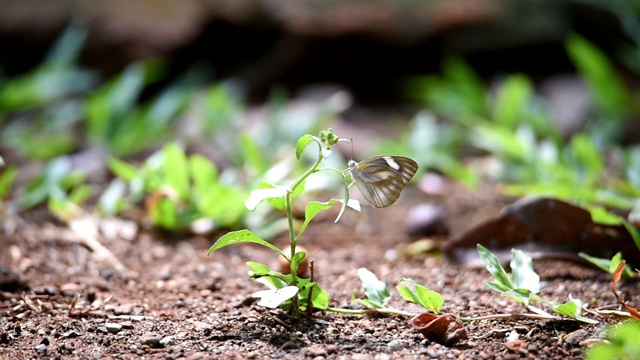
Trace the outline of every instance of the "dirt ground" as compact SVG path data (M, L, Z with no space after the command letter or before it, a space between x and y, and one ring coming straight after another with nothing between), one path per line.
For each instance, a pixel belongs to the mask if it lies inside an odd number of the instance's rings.
M412 329L410 318L399 316L361 316L316 312L312 318L296 323L286 312L258 307L250 294L264 287L248 279L246 261L278 264L272 252L257 246L230 246L207 257L207 250L216 238L169 234L143 229L135 234L102 232L97 238L118 260L103 258L71 236L65 226L35 215L0 237L0 359L65 358L172 359L244 358L373 359L411 358L460 359L580 359L585 356L585 344L602 336L604 318L599 325L588 325L574 321L551 321L512 319L464 322L469 339L451 348L431 342ZM398 204L382 210L365 207L361 213L350 212L337 224L333 224L334 213L322 215L312 222L301 243L315 262L317 281L331 294L331 306L353 309L352 297L364 298L356 269L366 267L387 283L393 295L392 306L414 313L421 309L402 300L394 289L400 278L412 278L445 296L444 312L466 317L525 312L523 307L491 290L483 283L491 278L485 269L467 269L452 263L436 253L423 256L403 254L399 247L412 241L406 233L405 224L409 209L418 203L431 202L441 206L453 235L496 214L501 208L512 201L489 191L470 192L456 187L445 195L427 197L415 188L407 189ZM571 296L581 299L592 308L618 305L609 289L610 279L608 275L576 263L545 260L533 263L543 281L542 298L564 302ZM618 286L630 304L640 305L640 287L635 283L623 283ZM506 338L514 329L520 337L516 341ZM284 247L286 238L281 236L275 242Z

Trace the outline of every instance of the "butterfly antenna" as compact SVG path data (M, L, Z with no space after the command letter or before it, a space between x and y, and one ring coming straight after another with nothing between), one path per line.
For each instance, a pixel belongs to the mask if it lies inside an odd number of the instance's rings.
M354 138L350 138L351 150L351 160L353 160L354 154L353 139Z

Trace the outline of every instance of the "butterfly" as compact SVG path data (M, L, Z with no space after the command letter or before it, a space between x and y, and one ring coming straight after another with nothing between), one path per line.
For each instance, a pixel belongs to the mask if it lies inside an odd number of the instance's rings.
M399 197L401 192L415 174L418 168L418 164L413 160L407 157L399 156L375 156L366 159L359 163L351 159L348 164L351 175L357 186L364 197L371 205L377 208L383 208L392 205Z

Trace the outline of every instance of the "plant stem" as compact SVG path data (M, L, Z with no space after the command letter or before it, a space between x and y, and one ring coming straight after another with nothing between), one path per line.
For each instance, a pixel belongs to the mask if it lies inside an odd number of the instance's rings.
M325 309L332 312L340 313L356 315L366 315L372 313L377 313L394 315L409 316L413 317L417 314L410 313L397 309L391 308L369 309L362 309L358 310L354 309L347 309L328 307L330 308Z
M323 158L322 147L322 143L320 139L313 137L313 140L318 144L319 150L318 158L313 166L311 167L290 186L285 194L285 205L287 214L290 240L290 250L291 250L289 259L291 275L291 286L297 286L297 271L298 264L294 264L292 260L296 253L296 249L299 238L295 233L293 217L292 201L291 196L297 187L310 175L317 171ZM298 296L294 296L292 300L292 309L295 317L299 320L300 316L299 301Z
M297 267L292 260L296 252L297 241L294 230L293 221L292 207L291 202L291 196L292 192L289 188L285 195L285 204L287 213L289 229L290 239L290 247L291 251L289 259L291 275L291 286L297 286ZM298 296L294 296L292 299L292 309L295 317L298 318L300 317L299 307Z
M550 316L552 317L537 314L529 313L523 314L497 314L475 317L458 317L462 321L476 321L487 320L506 319L510 319L523 318L539 320L556 320L560 317Z

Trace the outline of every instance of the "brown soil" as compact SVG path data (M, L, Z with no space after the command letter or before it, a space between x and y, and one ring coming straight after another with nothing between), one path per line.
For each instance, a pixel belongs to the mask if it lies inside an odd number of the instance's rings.
M32 221L21 225L11 235L1 235L0 274L6 278L0 297L0 358L162 358L166 359L245 358L373 359L406 358L479 359L583 359L587 340L602 337L602 325L588 325L573 321L550 321L515 319L466 322L465 326L469 339L453 347L432 343L413 330L407 316L358 316L319 312L297 323L286 312L259 307L249 295L263 287L247 278L246 260L276 265L278 261L270 251L256 246L230 246L208 257L207 250L215 238L169 235L154 231L142 231L133 239L101 235L100 240L128 270L118 271L117 266L72 239L63 225ZM444 295L444 312L467 317L507 313L524 313L523 307L489 289L484 283L490 277L485 269L464 269L437 255L410 256L398 251L398 246L410 241L404 230L405 219L411 205L430 200L442 206L453 235L495 214L509 201L489 191L471 193L455 188L445 196L428 198L414 189L407 189L398 204L383 210L365 208L362 213L349 212L339 224L333 224L334 213L319 216L310 226L302 243L315 263L317 280L331 295L331 306L353 308L352 296L364 297L356 269L366 267L387 283L393 294L392 306L414 313L421 312L417 306L404 302L394 290L400 278L411 278ZM535 267L545 284L540 296L555 301L566 301L570 295L583 300L592 308L616 304L607 275L574 262L536 261ZM630 303L640 304L640 288L631 283L618 286ZM506 335L515 330L519 335L519 340L509 342ZM285 246L285 236L276 239L278 246Z

